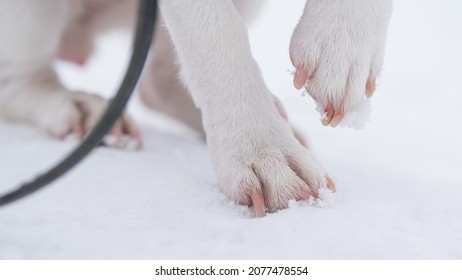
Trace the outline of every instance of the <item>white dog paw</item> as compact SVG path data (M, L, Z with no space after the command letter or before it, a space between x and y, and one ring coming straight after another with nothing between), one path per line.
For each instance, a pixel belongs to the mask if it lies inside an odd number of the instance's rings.
M221 124L213 129L217 131L208 131L208 142L213 164L216 169L220 188L227 196L241 204L253 206L256 216L263 216L266 211L271 212L287 208L290 200L307 200L318 197L319 190L325 188L335 191L335 186L311 152L300 143L293 134L289 125L278 115L273 118L264 118L261 124L253 126L246 124L231 129L229 125Z
M296 69L294 80L295 87L299 89L304 86L308 92L324 110L326 116L322 121L324 125L337 126L345 114L349 112L367 97L371 97L375 89L377 77L382 67L387 28L392 9L392 0L384 0L370 1L364 0L342 1L308 0L302 17L294 32L291 42L290 53L292 62Z
M108 102L97 95L93 95L81 92L70 93L51 95L41 100L42 104L38 107L41 111L37 120L39 126L54 136L61 138L72 135L80 139L94 127L107 108ZM129 137L135 142L135 148L141 148L142 144L140 133L136 126L128 115L124 114L122 118L114 125L105 144L117 148L122 148L125 135Z

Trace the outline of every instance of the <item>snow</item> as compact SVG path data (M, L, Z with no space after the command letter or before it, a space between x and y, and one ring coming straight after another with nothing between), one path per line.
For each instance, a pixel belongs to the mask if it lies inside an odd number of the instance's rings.
M294 125L307 135L314 152L336 183L338 192L334 195L324 194L324 203L291 202L289 208L261 219L253 219L251 210L230 201L218 190L205 145L190 132L166 119L147 113L135 99L131 105L131 111L140 124L146 147L141 151L124 151L100 148L69 174L40 193L0 210L0 259L226 259L430 259L462 259L462 180L459 176L462 166L462 126L458 123L462 118L462 87L460 81L462 38L460 34L462 3L450 0L434 1L426 0L395 1L384 70L372 102L374 109L367 127L361 131L323 127L318 119L314 104L310 99L301 97L292 85L291 77L287 72L291 67L287 49L291 32L303 8L303 0L283 1L271 0L250 31L253 50L271 90L281 98ZM61 141L53 139L31 127L0 122L0 191L4 191L44 170L78 144L72 140ZM109 94L117 87L127 59L128 38L113 33L102 40L99 51L89 66L83 70L67 65L58 65L63 80L71 86ZM277 21L274 16L279 12L283 13Z

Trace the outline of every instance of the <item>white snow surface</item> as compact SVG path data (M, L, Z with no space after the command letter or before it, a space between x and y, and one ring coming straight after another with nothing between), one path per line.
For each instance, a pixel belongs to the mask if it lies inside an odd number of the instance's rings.
M252 210L229 201L218 189L205 144L191 133L168 120L148 114L135 99L129 108L140 124L146 147L140 152L100 148L69 174L43 191L6 208L0 209L0 259L319 259L462 259L462 253L462 155L462 87L460 81L462 60L461 11L462 3L451 0L434 1L422 0L395 1L394 15L391 23L384 70L377 90L372 100L374 111L366 128L361 131L323 127L311 99L301 97L292 85L291 76L286 72L292 69L288 54L289 38L304 5L302 0L286 1L268 0L268 5L250 29L252 48L271 90L282 99L294 125L308 136L312 149L336 183L338 192L321 203L292 202L289 208L259 219L253 218ZM59 141L29 126L0 122L0 193L48 168L77 144L74 140ZM127 61L129 40L126 36L114 33L101 40L98 50L90 64L84 70L65 64L57 65L63 80L71 87L95 91L110 95L118 86Z

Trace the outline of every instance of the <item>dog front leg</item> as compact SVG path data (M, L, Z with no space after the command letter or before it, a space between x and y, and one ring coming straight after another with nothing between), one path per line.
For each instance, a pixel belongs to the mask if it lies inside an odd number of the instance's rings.
M257 216L263 215L266 208L271 211L287 207L289 199L299 200L316 197L319 189L328 185L333 189L333 184L329 183L324 171L309 151L302 146L294 136L289 124L280 116L272 95L266 86L258 67L252 56L246 28L231 0L165 0L160 2L161 11L177 52L181 67L181 76L188 87L197 106L202 110L204 127L213 165L216 171L220 188L232 199L242 204L253 205Z

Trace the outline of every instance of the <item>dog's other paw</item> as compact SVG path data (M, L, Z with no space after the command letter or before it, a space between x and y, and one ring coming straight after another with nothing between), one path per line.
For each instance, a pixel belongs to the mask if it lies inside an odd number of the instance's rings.
M61 138L72 135L80 139L94 127L106 109L109 102L98 96L82 92L76 92L72 93L66 92L63 94L57 94L45 96L40 100L40 104L36 104L35 108L38 112L37 124L52 135ZM137 149L142 147L142 141L139 131L134 123L128 115L124 114L122 118L116 122L109 135L105 144L117 148L122 148L124 135L130 137L134 142Z
M297 89L304 87L308 92L324 110L325 114L323 125L337 126L345 115L358 105L365 97L371 97L375 89L377 76L382 68L387 29L392 9L392 0L381 0L373 1L363 0L341 1L307 0L304 13L293 34L290 47L290 54L292 62L296 69L294 80L294 84Z

